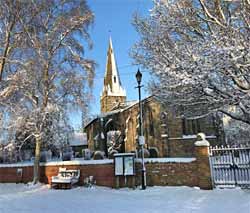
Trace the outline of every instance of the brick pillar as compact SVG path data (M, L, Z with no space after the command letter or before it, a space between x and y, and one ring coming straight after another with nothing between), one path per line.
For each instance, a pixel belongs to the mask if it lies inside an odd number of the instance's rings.
M209 142L204 138L203 137L199 139L200 135L198 133L197 139L198 137L198 141L195 142L195 155L197 164L198 186L202 189L212 189L212 183L210 167L209 158ZM202 134L205 136L203 133Z

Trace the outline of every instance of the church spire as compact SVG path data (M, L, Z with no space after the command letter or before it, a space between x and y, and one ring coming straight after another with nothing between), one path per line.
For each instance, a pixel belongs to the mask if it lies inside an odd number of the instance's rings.
M109 38L109 49L113 49L112 40L111 35Z
M104 84L104 90L106 86L110 88L110 92L116 95L122 96L122 95L126 96L124 92L125 92L122 88L122 87L118 70L117 71L117 67L114 53L113 48L112 41L111 36L109 40L109 45L107 55L106 69L105 73Z
M102 93L101 98L101 102L104 97L111 97L108 99L111 99L114 103L121 103L120 98L117 97L123 97L122 99L123 101L121 102L124 102L126 98L126 93L122 86L120 79L119 73L117 67L114 53L113 48L111 36L109 40L109 45L107 53L106 69L105 71L104 84ZM101 103L102 105L102 111L108 111L109 110L113 108L111 107L107 107L106 105L106 110L103 107L103 103ZM112 103L109 104L113 105L114 104Z

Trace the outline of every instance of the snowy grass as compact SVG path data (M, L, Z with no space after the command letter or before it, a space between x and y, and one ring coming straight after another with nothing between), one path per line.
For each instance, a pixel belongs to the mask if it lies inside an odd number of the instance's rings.
M206 213L232 213L237 212L246 213L250 213L250 191L238 189L218 189L211 191L200 190L196 188L184 187L149 187L144 191L138 189L134 190L130 189L122 189L118 190L102 187L96 187L90 188L78 187L71 190L57 190L49 189L47 185L38 185L36 186L20 184L0 184L0 213L29 213L33 212L40 213L45 213L49 212L56 213L79 213L77 212L94 213L100 212L115 213L131 212L140 213L164 213L168 212L175 213L193 213L197 212Z

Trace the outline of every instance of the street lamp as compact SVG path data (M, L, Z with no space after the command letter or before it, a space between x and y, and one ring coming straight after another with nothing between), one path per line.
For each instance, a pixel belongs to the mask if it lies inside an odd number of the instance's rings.
M142 111L141 94L141 89L142 85L141 84L142 74L138 68L137 74L136 72L136 77L138 85L139 86L135 88L138 88L139 96L139 110L140 114L139 119L139 144L141 149L142 167L142 172L141 176L142 188L144 191L146 188L146 170L144 160L144 148L145 140L143 135L142 118Z

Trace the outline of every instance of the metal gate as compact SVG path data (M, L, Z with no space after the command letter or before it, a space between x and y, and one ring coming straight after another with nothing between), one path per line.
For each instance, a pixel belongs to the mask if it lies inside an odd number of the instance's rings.
M246 148L219 147L210 147L210 163L211 167L212 179L214 186L225 187L232 187L239 186L243 188L250 188L250 147Z

